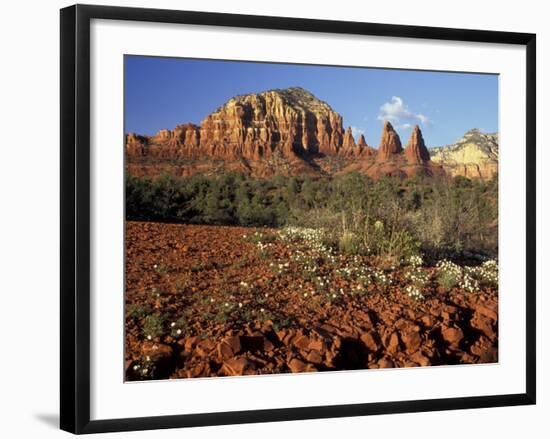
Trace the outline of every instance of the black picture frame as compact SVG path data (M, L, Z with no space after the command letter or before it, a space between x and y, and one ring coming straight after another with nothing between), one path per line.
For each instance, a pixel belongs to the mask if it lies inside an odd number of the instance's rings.
M167 10L102 6L74 5L61 10L60 30L61 132L61 223L61 285L60 289L61 325L61 349L60 428L76 434L153 429L341 417L536 404L536 323L535 318L536 222L536 168L536 34L352 22ZM276 409L215 413L188 414L120 419L90 420L90 131L90 23L93 19L170 23L327 33L510 44L526 46L526 172L526 337L526 392L515 394L438 399Z

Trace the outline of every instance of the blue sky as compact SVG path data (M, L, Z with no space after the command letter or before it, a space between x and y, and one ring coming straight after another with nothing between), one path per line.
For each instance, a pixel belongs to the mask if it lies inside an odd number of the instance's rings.
M329 104L332 108L343 116L344 127L352 126L355 134L364 133L367 142L375 147L379 144L383 120L390 120L405 144L415 123L421 126L428 147L452 143L470 129L478 128L486 132L498 132L498 76L493 75L362 68L203 60L133 56L125 56L125 131L151 135L163 128L173 129L179 123L191 122L198 124L205 117L235 95L265 91L269 89L301 86Z

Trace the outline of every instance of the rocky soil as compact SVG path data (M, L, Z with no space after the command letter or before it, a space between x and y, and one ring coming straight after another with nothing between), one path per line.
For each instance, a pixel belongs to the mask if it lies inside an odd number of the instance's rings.
M127 380L139 380L301 372L482 363L498 362L498 292L496 288L485 287L473 292L456 287L445 289L435 282L436 268L427 266L387 266L372 258L341 255L319 244L314 235L285 233L276 230L235 227L182 225L145 222L126 222L126 338L125 363ZM410 294L411 281L424 278L421 296Z

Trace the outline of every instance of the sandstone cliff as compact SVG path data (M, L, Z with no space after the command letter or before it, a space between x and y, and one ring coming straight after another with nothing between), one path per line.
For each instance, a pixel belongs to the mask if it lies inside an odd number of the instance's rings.
M398 134L389 122L385 122L382 131L380 143L377 150L368 147L359 159L348 164L341 172L350 172L355 171L363 173L375 179L387 176L392 176L404 178L418 176L443 176L445 173L441 165L437 164L431 162L429 152L425 144L420 128L416 126L413 131L405 149L402 148L402 144Z
M405 150L405 155L408 163L412 165L419 165L424 163L430 161L430 154L427 148L426 148L422 134L418 125L416 125L413 130L409 141Z
M399 154L403 151L400 139L390 122L386 121L383 128L381 140L376 159L377 162L385 162L394 159Z
M498 136L496 133L490 134L486 134L477 129L473 129L463 134L465 135L454 144L430 149L430 154L433 162L441 164L444 168L447 174L453 176L461 175L470 178L474 178L491 179L498 171Z
M415 127L404 150L398 134L389 122L384 123L378 149L370 147L362 134L356 142L350 126L344 131L342 117L326 103L299 86L233 97L197 125L187 123L176 126L173 130L164 129L151 136L129 133L126 137L126 165L129 172L136 175L157 175L164 172L182 176L197 174L218 174L230 171L240 172L259 177L268 177L274 175L327 175L355 171L377 178L388 176L402 177L444 175L444 167L450 175L484 177L490 173L490 161L483 159L490 153L498 157L498 148L479 153L477 143L481 133L473 131L466 135L463 143L433 150L437 159L431 160L419 127Z
M131 133L127 137L127 154L132 155L147 155L159 157L167 156L186 157L200 154L227 159L243 158L249 160L258 161L277 152L288 158L302 157L318 154L336 154L341 146L344 134L341 116L332 110L330 106L302 88L296 87L282 90L272 90L256 94L251 94L234 97L204 119L199 127L191 124L180 125L173 130L162 130L148 139Z

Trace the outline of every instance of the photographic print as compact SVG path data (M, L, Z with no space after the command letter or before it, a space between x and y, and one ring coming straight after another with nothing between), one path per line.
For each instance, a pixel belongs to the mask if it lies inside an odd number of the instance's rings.
M124 59L125 249L125 377L127 381L442 366L498 362L498 74L177 58L126 55Z

